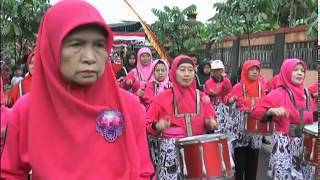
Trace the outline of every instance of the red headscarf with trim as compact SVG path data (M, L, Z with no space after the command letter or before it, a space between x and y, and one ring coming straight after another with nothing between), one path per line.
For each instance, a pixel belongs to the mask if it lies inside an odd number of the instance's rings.
M169 75L171 81L174 94L175 97L177 101L177 105L180 113L192 113L196 112L196 82L194 77L192 84L191 85L187 87L183 87L179 84L177 80L176 73L178 68L181 63L181 61L186 60L191 64L192 64L194 68L194 64L192 58L188 56L184 55L179 55L173 60L172 64L172 68Z
M42 20L39 29L35 52L34 75L30 94L29 115L29 151L33 169L37 175L46 174L45 167L68 170L71 173L76 173L73 168L81 168L85 171L103 172L103 167L106 174L117 174L117 177L129 177L136 180L138 176L139 158L132 125L128 118L127 110L124 105L124 102L120 96L120 91L110 64L106 58L105 70L101 77L99 77L95 83L84 86L72 86L64 79L60 73L60 66L62 46L63 41L68 35L72 31L81 26L94 24L100 26L107 32L108 36L105 43L107 48L107 53L110 54L113 41L113 34L110 28L106 24L104 20L96 9L85 1L70 0L58 2L47 11ZM105 109L116 109L122 113L124 117L124 133L113 143L109 143L100 135L96 131L96 119ZM105 169L103 163L110 163L115 165L109 165L110 169ZM107 175L106 179L115 176ZM56 178L61 179L57 174ZM73 166L78 163L78 167Z

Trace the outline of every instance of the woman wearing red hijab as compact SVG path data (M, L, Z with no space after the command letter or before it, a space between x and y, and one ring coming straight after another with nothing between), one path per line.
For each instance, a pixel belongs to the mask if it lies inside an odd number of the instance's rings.
M252 114L257 119L272 119L276 124L276 131L273 135L272 150L269 166L268 175L274 179L293 179L306 180L313 179L310 166L305 166L302 160L303 144L302 129L297 129L301 123L306 124L311 124L313 121L313 110L312 103L310 103L310 97L307 92L309 91L305 89L303 82L305 78L306 65L303 61L296 59L288 59L283 62L280 71L279 78L277 82L277 88L269 93L262 102L258 103Z
M191 58L184 55L180 55L175 58L172 64L172 68L169 75L170 79L172 82L172 89L167 90L157 95L147 111L147 129L149 133L156 137L160 135L165 138L160 145L162 150L159 157L167 157L165 158L160 158L159 161L160 166L157 173L160 179L174 179L181 178L180 176L181 168L175 165L176 160L175 153L175 138L180 138L189 136L205 134L207 130L212 130L216 128L216 123L214 110L211 104L208 96L196 89L195 72L195 66Z
M107 59L112 47L113 39L112 32L96 9L85 1L70 1L61 1L51 7L43 17L39 29L35 53L35 64L32 88L29 94L19 99L13 109L8 124L8 133L1 161L1 178L8 179L20 179L27 178L28 173L32 168L32 179L90 179L128 179L132 180L143 179L149 179L153 172L153 167L150 159L145 129L144 110L136 98L118 87L111 65Z
M11 107L11 105L12 107L18 98L19 98L30 91L31 83L32 79L32 75L34 60L34 52L30 53L27 59L27 62L28 72L22 81L18 82L7 94L7 106Z
M240 112L252 110L256 102L261 100L265 96L265 92L263 84L261 80L260 73L260 62L257 60L248 60L244 62L241 73L241 81L235 85L230 93L226 97L226 101L229 103L237 102L235 104L237 110L226 125L228 134L231 140L235 146L234 154L235 160L235 180L241 180L243 179L248 180L252 180L256 179L258 160L259 150L261 147L262 140L262 136L254 135L248 135L243 132L244 123L242 113ZM248 115L249 121L253 119L250 114Z

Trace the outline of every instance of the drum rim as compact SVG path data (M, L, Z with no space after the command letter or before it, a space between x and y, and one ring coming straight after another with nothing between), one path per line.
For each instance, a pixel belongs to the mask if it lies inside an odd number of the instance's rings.
M314 135L314 136L318 137L319 132L319 129L317 129L318 131L311 131L311 130L306 128L306 127L310 127L314 126L319 127L318 124L319 126L318 122L319 121L315 122L311 123L313 124L308 124L304 126L303 131L304 132Z
M206 143L204 142L220 141L222 139L227 139L227 135L222 133L216 133L218 134L202 135L194 136L183 138L177 140L177 143L181 145L189 144ZM208 138L201 138L203 139L199 138L197 140L197 137L215 137L210 139ZM216 136L213 136L214 135Z

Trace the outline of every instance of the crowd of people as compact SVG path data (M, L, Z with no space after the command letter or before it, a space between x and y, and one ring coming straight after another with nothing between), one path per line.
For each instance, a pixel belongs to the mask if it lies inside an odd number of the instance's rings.
M317 110L318 95L317 82L308 89L304 85L307 66L302 60L293 58L284 60L279 74L269 81L265 80L261 73L262 68L259 59L246 60L239 71L239 80L233 84L230 80L229 73L221 60L208 60L199 62L194 54L179 55L170 62L164 59L154 59L149 47L141 47L137 53L129 53L127 59L117 58L111 63L109 55L113 44L113 33L96 9L85 1L61 1L51 7L42 18L34 51L28 56L26 65L28 72L24 78L19 71L11 80L12 88L5 93L3 79L1 79L1 179L26 179L30 176L34 179L184 179L185 168L177 147L180 139L202 135L222 134L227 136L231 162L234 166L234 180L257 180L258 159L259 152L264 142L264 134L248 132L245 124L251 122L266 123L273 122L276 128L270 131L272 151L267 174L273 179L313 179L317 168L304 160L304 147L301 124L308 125L318 120L313 116ZM160 144L154 145L155 141Z

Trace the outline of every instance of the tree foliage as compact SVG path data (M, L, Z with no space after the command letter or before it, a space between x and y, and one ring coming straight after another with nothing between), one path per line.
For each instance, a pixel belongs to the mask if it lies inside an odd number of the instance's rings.
M21 59L24 54L27 53L27 47L33 47L35 43L36 36L41 19L44 13L50 6L49 1L45 0L1 0L1 22L2 26L1 31L1 53L7 56L16 60Z
M164 10L152 9L153 14L158 17L158 20L154 23L151 26L153 30L162 44L167 47L169 52L172 56L176 56L177 54L184 53L189 53L195 49L206 37L201 36L202 32L205 32L205 25L198 21L188 21L187 18L188 15L196 14L197 9L195 5L192 5L182 10L177 7L169 8L168 6L164 6Z
M317 13L316 0L226 0L225 2L215 3L214 6L217 12L210 20L209 26L213 28L213 33L210 37L211 41L217 42L227 36L247 34L260 31L271 30L283 27L288 27L303 24L313 24L312 32L309 34L314 34L317 21L315 21Z

